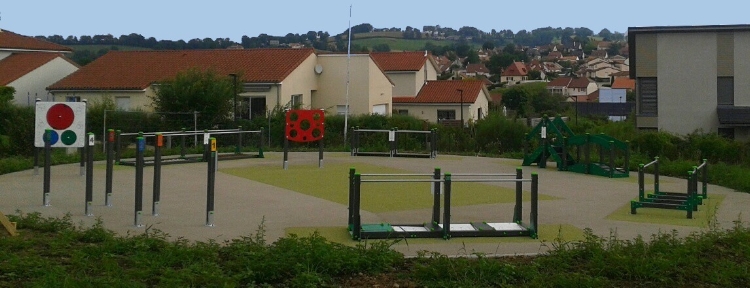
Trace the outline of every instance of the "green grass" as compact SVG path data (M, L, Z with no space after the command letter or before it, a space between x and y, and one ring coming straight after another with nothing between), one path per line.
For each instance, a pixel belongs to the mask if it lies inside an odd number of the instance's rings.
M400 242L395 245L422 244L468 243L517 243L547 241L553 241L559 237L569 241L577 241L584 240L584 230L568 224L543 224L539 226L538 239L533 239L529 237L474 237L454 238L448 241L440 239L418 238L412 239L408 239L408 243L404 242ZM343 227L289 227L284 229L287 236L294 234L302 237L306 237L317 234L332 242L353 246L360 242L352 240L347 228ZM374 240L377 241L391 241L389 240Z
M711 226L711 222L726 196L719 194L709 194L709 198L703 200L703 205L699 205L698 210L693 212L693 219L686 219L687 212L680 210L673 210L653 208L638 208L636 215L630 214L630 205L629 201L605 218L611 220L645 223L662 224L684 226L702 227L706 228Z
M326 164L322 169L315 166L308 166L290 165L289 170L285 170L279 165L259 165L254 167L221 169L221 172L290 190L338 203L344 205L348 205L348 178L350 166L356 168L358 173L415 173L408 171L360 163L352 164ZM383 212L432 208L433 198L430 188L430 183L362 183L361 206L363 210L377 213ZM453 206L460 206L501 203L510 203L515 201L515 189L488 185L479 183L455 183L451 201ZM557 198L551 196L540 194L538 200L552 200ZM524 191L523 196L525 200L530 199L529 191ZM322 177L325 177L325 182L321 183ZM430 170L423 173L431 173Z

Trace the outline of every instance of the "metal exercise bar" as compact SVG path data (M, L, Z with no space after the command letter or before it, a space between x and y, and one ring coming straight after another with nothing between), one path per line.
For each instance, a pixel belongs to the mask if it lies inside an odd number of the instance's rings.
M409 177L413 176L416 177L420 176L427 177L431 177L434 175L432 174L367 174L361 173L363 174L359 174L363 177L367 177L386 176L402 176Z
M444 180L426 179L367 179L365 180L361 180L361 182L420 182L444 182ZM452 182L531 182L531 179L456 179Z
M430 134L432 133L431 129L430 131L416 130L393 130L397 133L409 133L426 134Z
M181 134L186 133L189 135L193 135L206 133L207 132L202 130L200 131L173 131L151 132L145 133L139 132L125 133L121 133L121 136L145 136L143 137L149 136L151 137L157 134L161 134L164 136L175 136L175 134ZM242 131L238 128L233 129L226 129L208 130L208 133L214 133L233 132L237 132Z
M358 132L380 132L387 133L393 130L385 130L367 129L356 129L353 131Z

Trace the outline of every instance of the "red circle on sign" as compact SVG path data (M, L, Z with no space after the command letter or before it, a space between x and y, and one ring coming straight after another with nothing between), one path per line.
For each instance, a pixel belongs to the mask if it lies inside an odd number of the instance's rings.
M66 129L71 126L74 120L75 116L73 110L68 105L62 104L55 104L48 109L46 117L48 124L54 129L61 130Z

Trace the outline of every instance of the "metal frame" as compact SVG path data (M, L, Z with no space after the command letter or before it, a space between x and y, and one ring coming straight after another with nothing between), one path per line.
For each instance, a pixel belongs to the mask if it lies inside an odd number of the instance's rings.
M684 210L688 219L693 219L693 211L698 211L698 205L703 205L703 199L707 199L707 170L708 168L707 159L703 159L703 162L698 166L693 166L692 170L688 172L686 193L660 191L659 184L659 158L655 156L655 160L649 163L639 165L638 174L639 196L637 201L631 201L631 214L636 214L638 208L654 208L678 210ZM654 165L654 194L645 194L645 168ZM698 191L698 182L699 174L701 174L702 190L700 194Z
M389 130L373 129L360 129L357 127L352 127L351 148L351 156L373 156L396 157L423 158L428 158L433 159L437 157L437 129L434 128L428 131L414 130L398 130L396 127ZM430 149L429 154L415 153L400 153L398 150L398 145L399 133L424 134L430 135L429 136ZM363 152L359 151L360 147L360 133L394 133L393 141L388 140L389 152Z
M516 174L454 174L446 173L441 175L440 169L436 168L432 174L357 174L354 168L350 168L349 175L349 204L348 229L353 240L372 239L405 238L438 238L449 239L453 237L503 237L526 236L537 239L538 227L538 175L534 172L529 179L523 179L522 171L519 167ZM372 183L395 182L403 183L410 182L426 182L433 183L432 190L434 197L431 221L420 224L362 224L360 215L361 207L361 187L363 183ZM513 222L505 223L471 222L467 223L452 223L451 214L452 182L516 182L516 198L513 216ZM531 207L529 223L523 225L522 216L522 182L531 182ZM404 179L403 177L431 177L428 179ZM402 177L398 179L378 179L381 177ZM443 211L441 216L441 193L443 195ZM475 177L463 179L453 179L453 177ZM515 176L515 179L501 178L500 177ZM364 177L376 179L361 179ZM443 192L440 183L444 186ZM442 223L439 222L442 215Z

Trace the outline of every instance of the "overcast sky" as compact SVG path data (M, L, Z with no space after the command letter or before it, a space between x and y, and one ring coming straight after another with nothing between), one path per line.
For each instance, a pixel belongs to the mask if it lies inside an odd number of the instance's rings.
M343 32L348 26L350 5L352 5L351 26L368 22L377 28L404 27L409 26L420 29L425 25L438 25L458 30L463 26L471 26L485 31L510 29L515 32L543 27L586 27L597 33L604 28L625 33L630 26L653 26L747 24L750 18L739 1L643 1L639 0L621 1L496 1L411 1L405 0L355 1L351 0L301 1L280 0L270 1L230 1L226 0L200 1L135 0L117 1L87 0L51 1L25 0L21 1L5 0L0 6L0 28L28 36L49 35L73 36L107 34L117 37L123 34L136 33L159 40L188 40L196 38L228 38L239 43L243 34L252 37L263 33L275 36L282 36L291 33L303 34L309 31L326 31L333 35Z

